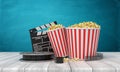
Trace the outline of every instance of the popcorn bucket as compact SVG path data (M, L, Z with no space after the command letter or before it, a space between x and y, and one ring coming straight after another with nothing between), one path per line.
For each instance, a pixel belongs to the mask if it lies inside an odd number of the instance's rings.
M68 52L70 58L78 58L82 60L87 59L89 58L87 57L91 57L96 55L96 54L98 43L100 32L100 28L87 28L89 29L85 28L68 28L66 29L67 35L67 42L69 50L69 54Z
M57 29L48 31L48 33L47 33L51 43L54 53L56 57L63 57L68 56L67 50L67 46L66 35L66 29L64 28L61 28Z

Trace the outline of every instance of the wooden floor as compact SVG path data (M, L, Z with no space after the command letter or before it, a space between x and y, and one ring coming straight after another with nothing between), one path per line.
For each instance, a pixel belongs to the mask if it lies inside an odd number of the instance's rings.
M53 61L55 60L45 61L22 61L18 60L23 56L19 55L19 52L0 52L0 72L120 72L120 52L103 52L104 58L102 60L92 61L86 61L70 62L59 64L57 64Z

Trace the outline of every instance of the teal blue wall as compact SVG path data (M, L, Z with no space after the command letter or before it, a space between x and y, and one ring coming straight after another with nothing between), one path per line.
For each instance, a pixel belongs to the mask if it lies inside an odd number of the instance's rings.
M2 26L1 25L2 25L1 18L2 20L1 11L2 13L1 8L1 0L0 0L0 30ZM2 45L1 47L2 43L2 40L0 38L0 51L2 51L1 49ZM1 29L0 31L0 36L1 34Z
M120 0L118 3L119 12L118 19L118 37L119 35L118 44L118 48L120 52Z
M118 28L119 24L118 20L119 10L117 3L117 0L1 0L2 2L2 13L2 17L0 25L0 50L3 51L31 51L31 44L28 30L31 28L41 25L45 23L51 22L57 20L59 24L60 23L64 24L66 26L70 25L74 23L78 23L84 21L94 21L100 24L101 26L101 32L99 44L98 51L118 51L119 47L119 33Z

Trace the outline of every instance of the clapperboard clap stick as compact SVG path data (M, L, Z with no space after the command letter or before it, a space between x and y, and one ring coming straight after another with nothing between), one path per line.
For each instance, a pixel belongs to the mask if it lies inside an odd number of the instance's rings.
M47 35L47 31L44 31L44 29L50 27L51 25L55 25L58 23L55 21L47 24L45 24L41 26L39 26L35 28L30 29L29 31L31 39L32 47L33 52L25 52L19 53L23 56L21 60L33 60L31 61L35 60L33 61L42 60L47 60L51 59L54 54L52 50L52 49L49 39Z

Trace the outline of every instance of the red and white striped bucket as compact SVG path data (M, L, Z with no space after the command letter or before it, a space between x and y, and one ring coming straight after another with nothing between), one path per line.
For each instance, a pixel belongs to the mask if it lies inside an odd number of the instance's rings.
M82 60L87 59L89 57L95 56L96 54L98 43L100 33L100 29L98 28L92 28L94 29L90 28L89 29L83 28L67 28L66 33L67 31L67 35L66 39L67 37L67 42L69 50L69 54L68 52L70 58L78 58Z
M67 46L66 33L66 29L64 28L58 28L60 29L57 29L53 30L47 32L49 33L47 33L51 43L54 53L56 57L63 57L68 56L67 50L68 52Z

